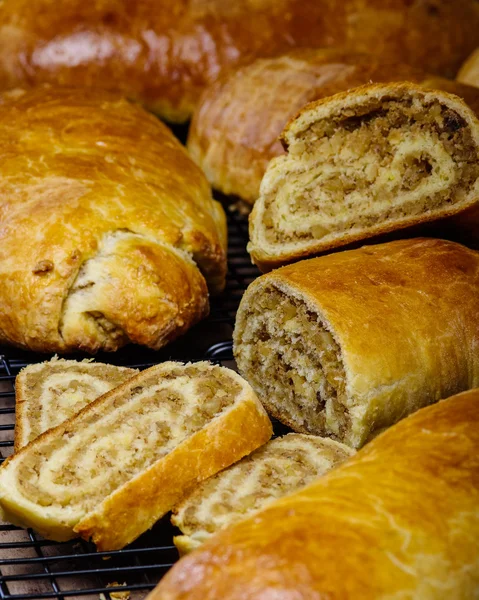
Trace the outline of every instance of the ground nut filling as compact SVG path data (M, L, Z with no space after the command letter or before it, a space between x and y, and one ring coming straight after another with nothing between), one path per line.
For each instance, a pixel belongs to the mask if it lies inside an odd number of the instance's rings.
M292 493L307 485L355 453L343 445L315 436L308 436L297 434L289 434L281 438L272 440L246 458L200 485L180 507L174 521L186 535L191 535L199 541L220 529L263 507L268 503L287 494Z
M184 440L207 425L210 421L233 405L241 391L241 386L217 366L206 371L191 364L161 378L153 373L151 380L130 388L129 393L109 399L107 404L83 417L80 436L67 426L63 437L41 443L34 454L28 453L17 469L18 486L24 495L45 506L80 506L86 511L93 509L109 494L170 452Z
M369 104L361 106L361 114L353 114L353 109L334 120L330 118L318 121L302 134L302 139L292 144L281 170L288 174L278 179L264 197L264 235L267 242L272 244L322 239L348 231L380 224L386 221L426 214L464 200L479 176L477 153L466 122L457 112L437 102L421 107L409 97L400 101L392 99L370 99Z
M295 431L325 435L342 438L350 423L345 394L345 375L338 344L317 315L309 310L303 301L289 297L271 284L255 297L255 307L247 315L237 354L238 365L273 416L293 427ZM268 398L274 398L274 404L268 404Z

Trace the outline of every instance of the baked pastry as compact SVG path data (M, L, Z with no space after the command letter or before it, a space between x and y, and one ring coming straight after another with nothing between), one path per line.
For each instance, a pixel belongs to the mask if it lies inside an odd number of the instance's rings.
M174 537L174 542L182 555L197 548L214 533L244 518L274 500L291 493L307 485L354 454L349 447L329 439L316 436L291 433L281 438L274 439L237 463L205 481L173 510L172 523L181 530L183 535Z
M272 433L271 424L262 406L248 384L232 370L206 363L186 364L167 362L144 371L90 404L74 417L39 437L6 461L0 469L0 506L7 520L36 529L46 538L62 541L80 535L86 539L92 538L99 550L112 550L121 548L135 539L175 505L191 487L240 459L267 441Z
M354 457L301 491L273 503L251 517L215 535L198 551L182 559L167 575L147 600L270 600L355 599L384 600L388 598L442 600L446 598L464 600L476 598L479 587L479 409L479 390L473 390L425 408L396 425L368 445Z
M79 361L59 359L55 357L51 361L29 365L21 370L15 381L15 424L14 447L16 452L43 433L69 419L95 399L123 383L138 373L138 369L134 369L93 362L89 360Z
M465 62L461 68L458 74L457 79L459 82L473 86L479 87L479 48L477 48Z
M179 122L187 120L197 103L200 92L226 68L259 56L271 56L298 46L328 46L363 52L373 51L387 61L410 62L435 73L454 76L464 60L476 46L479 23L479 9L476 0L434 0L434 4L420 0L351 0L343 0L339 9L337 0L199 0L122 0L95 2L75 0L59 3L52 0L3 0L0 5L0 88L23 87L44 82L108 88L143 102L148 108L170 120Z
M212 200L211 191L205 177L167 127L138 106L106 94L44 87L26 92L11 92L0 98L0 265L0 343L12 344L40 352L113 351L131 341L157 349L184 332L208 313L207 283L212 294L223 289L226 270L226 219L220 204Z
M235 195L252 205L259 196L260 184L270 160L284 153L279 137L287 122L309 102L347 90L369 82L394 81L421 81L426 75L421 69L403 64L386 64L368 55L330 49L297 49L285 54L269 58L261 58L230 72L207 88L201 98L190 127L187 146L191 156L203 170L212 186L224 193Z
M422 70L408 65L385 63L383 58L379 61L370 55L327 49L297 49L286 54L270 58L258 59L229 73L212 84L204 93L194 114L188 136L188 149L193 159L202 168L213 187L226 194L235 195L252 205L259 196L260 184L270 160L284 153L279 137L286 124L308 103L367 83L399 81L415 82L429 88L445 89L462 97L479 108L479 90L442 78L429 76Z
M270 413L295 431L329 436L357 448L380 431L421 407L453 394L479 386L479 356L476 350L479 339L479 253L455 243L432 239L411 239L370 246L300 262L274 271L255 280L248 288L239 307L234 334L234 350L239 370L250 383Z
M282 136L288 154L272 160L262 181L260 196L251 214L249 251L254 262L263 270L382 234L457 214L479 204L479 121L471 109L458 97L442 91L424 91L420 87L402 83L365 86L309 104L288 124Z

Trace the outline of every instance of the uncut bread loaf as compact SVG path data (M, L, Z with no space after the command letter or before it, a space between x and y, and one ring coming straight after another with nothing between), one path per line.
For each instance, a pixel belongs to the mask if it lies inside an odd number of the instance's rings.
M242 460L207 480L198 487L173 510L172 523L180 529L183 535L174 537L174 542L182 555L197 548L213 534L259 510L269 502L298 490L307 485L354 454L348 446L324 437L291 433L283 437L272 440Z
M94 400L138 374L139 370L93 362L89 360L79 361L54 358L47 362L30 365L21 370L15 381L15 424L14 447L16 452L43 433L70 418Z
M261 184L261 194L250 217L250 241L248 249L254 262L264 270L365 239L458 214L479 204L479 121L472 110L458 97L442 91L426 91L413 84L393 83L369 85L309 104L289 123L282 135L288 153L271 161Z
M213 200L205 177L167 127L138 106L101 92L43 87L28 91L13 92L0 97L0 272L0 342L40 352L113 351L130 342L159 349L208 314L208 290L213 293L223 290L226 270L226 226L223 208Z
M164 578L147 600L323 600L383 600L395 598L406 600L471 600L477 598L479 583L479 389L464 393L421 410L388 430L347 461L301 491L272 503L253 516L213 536L201 549L182 559Z
M260 196L260 185L270 160L285 153L279 138L286 125L308 102L331 96L367 83L402 81L414 82L425 88L441 89L458 95L479 113L479 89L438 77L431 77L419 68L400 63L388 63L382 55L359 54L337 49L296 49L285 54L256 60L228 73L209 86L202 96L193 117L188 136L188 149L193 159L202 168L213 187L226 194L232 194L251 204Z
M349 51L374 52L385 60L412 63L440 75L454 76L463 61L477 45L477 31L479 27L479 8L475 0L434 0L433 4L417 0L344 0L339 5L337 0L172 0L105 0L90 2L79 0L58 3L53 0L3 0L0 4L0 89L50 83L114 90L143 103L151 110L172 121L182 122L189 118L203 89L224 70L258 56L272 56L298 46L321 46L340 47Z
M144 371L90 404L75 416L54 429L50 429L6 461L0 469L0 506L6 520L36 529L46 538L61 541L80 535L95 542L99 550L112 550L121 548L135 539L180 501L190 488L240 459L267 441L272 433L271 423L251 387L234 371L206 363L185 364L168 362Z
M380 431L421 407L453 394L479 386L479 253L453 242L431 239L412 239L371 246L303 261L274 271L255 280L245 292L238 311L234 334L234 351L240 372L251 384L270 413L299 432L331 436L353 447L359 447Z

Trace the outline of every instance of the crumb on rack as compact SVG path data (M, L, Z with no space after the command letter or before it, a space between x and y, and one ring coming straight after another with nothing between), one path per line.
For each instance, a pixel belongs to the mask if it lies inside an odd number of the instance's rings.
M129 600L131 595L129 591L116 591L108 593L111 599L115 600ZM107 583L107 588L120 587L127 586L126 582L120 584L117 582ZM99 596L99 600L106 600L105 596L102 592Z

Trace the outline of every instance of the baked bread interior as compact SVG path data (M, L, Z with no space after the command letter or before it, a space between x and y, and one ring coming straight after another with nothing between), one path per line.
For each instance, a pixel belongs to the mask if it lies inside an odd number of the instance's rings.
M236 464L210 478L200 485L173 511L172 521L184 534L173 539L181 555L191 551L199 546L218 530L222 529L260 509L273 500L294 492L307 485L354 454L353 450L347 446L327 438L309 435L291 433L283 437L272 440Z
M418 86L403 83L369 85L307 105L282 133L287 155L272 160L261 184L261 194L250 217L250 241L248 249L254 262L264 270L308 256L399 229L456 214L477 204L479 200L479 120L460 98L442 91L425 91Z
M0 505L9 521L34 528L48 539L65 540L80 534L95 541L99 549L118 549L130 542L151 526L183 497L189 488L240 459L267 441L272 433L271 424L264 410L249 385L232 370L202 362L193 364L165 363L144 371L90 404L74 417L45 433L6 461L0 469Z
M270 414L298 432L329 436L357 448L381 431L412 412L443 397L479 386L479 357L476 349L479 343L479 253L453 242L420 238L368 246L302 261L277 269L256 279L245 292L237 313L234 334L234 351L239 371L250 382Z
M15 381L15 425L14 448L16 452L48 429L55 427L73 416L92 401L138 374L138 370L85 360L79 361L59 359L55 357L50 361L30 365L20 371Z

